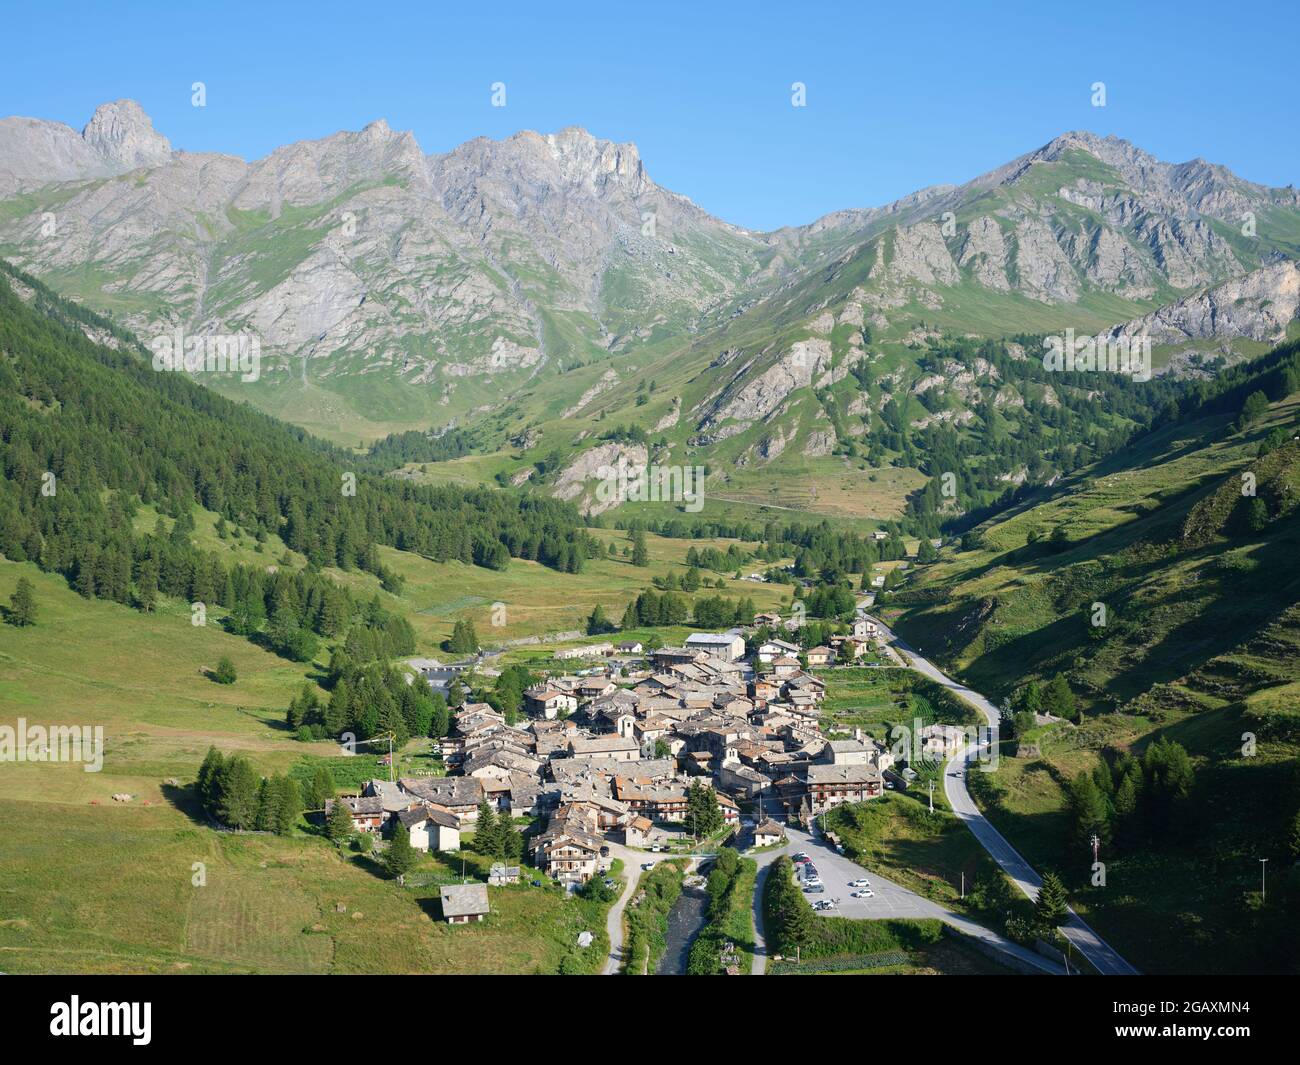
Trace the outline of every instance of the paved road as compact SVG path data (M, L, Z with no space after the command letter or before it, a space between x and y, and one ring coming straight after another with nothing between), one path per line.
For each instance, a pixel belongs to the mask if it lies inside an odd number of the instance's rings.
M949 803L984 848L1022 892L1035 901L1042 879L1029 864L982 814L967 789L965 773L969 762L971 771L981 771L973 761L978 749L973 744L956 752L945 766L944 787ZM1061 930L1076 949L1104 975L1136 975L1138 971L1125 960L1070 908L1068 921ZM982 695L954 681L903 641L876 617L871 616L891 644L906 653L913 669L946 688L981 711L991 728L996 728L1001 720L998 708Z
M618 973L623 963L623 938L622 917L628 902L634 893L642 873L641 864L648 859L641 853L617 844L609 843L611 856L622 859L627 883L623 892L607 914L607 931L611 948L602 975L613 975Z
M826 887L825 894L809 895L809 899L834 899L838 905L834 911L817 911L822 916L843 916L857 919L932 918L940 920L967 935L976 938L1015 956L1044 974L1063 975L1062 967L961 914L933 902L840 854L820 837L792 827L786 828L790 843L779 850L768 851L754 856L760 867L754 902L755 950L751 973L761 975L766 971L767 952L761 902L765 885L773 863L782 855L803 851L811 856ZM848 883L864 876L870 880L875 898L853 899Z

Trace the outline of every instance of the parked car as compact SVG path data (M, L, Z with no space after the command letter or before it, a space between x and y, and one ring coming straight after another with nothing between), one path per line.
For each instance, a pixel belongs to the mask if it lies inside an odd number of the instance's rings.
M821 893L825 891L824 885L821 882L807 883L803 888L804 893Z
M810 861L810 856L805 852L798 852L793 857L793 863L798 864Z
M606 845L601 845L599 853L602 858L609 857L610 855L610 848Z
M651 851L656 853L664 851L664 846L657 844L651 846Z
M866 878L859 878L849 882L847 886L851 888L868 888L871 886L869 880Z
M860 890L851 893L851 897L856 898L874 898L874 892L868 888Z
M649 861L651 862L642 863L641 869L645 871L653 870L656 865L656 861Z

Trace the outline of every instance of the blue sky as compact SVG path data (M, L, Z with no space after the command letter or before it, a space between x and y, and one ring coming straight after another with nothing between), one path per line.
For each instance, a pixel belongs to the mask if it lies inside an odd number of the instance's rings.
M282 143L357 128L381 116L397 129L412 129L425 152L441 152L475 136L580 125L605 138L637 142L652 178L728 220L757 229L804 223L834 209L882 204L928 184L964 181L1075 127L1122 136L1172 162L1203 156L1267 185L1288 185L1300 174L1292 58L1295 5L1236 0L1230 12L1210 3L797 3L658 3L621 10L618 4L425 4L155 3L22 3L0 0L7 41L0 73L0 113L58 119L79 129L102 100L135 97L177 147L260 157ZM207 107L190 106L192 82L207 84ZM491 107L490 85L505 82L507 107ZM791 107L791 84L807 85L807 107ZM1106 83L1107 107L1091 106L1091 84Z

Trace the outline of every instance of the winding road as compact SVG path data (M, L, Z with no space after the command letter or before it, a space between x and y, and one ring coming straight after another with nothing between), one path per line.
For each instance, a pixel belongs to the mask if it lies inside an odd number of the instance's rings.
M968 745L952 755L945 767L944 785L947 798L954 812L966 825L989 854L1030 901L1035 900L1043 881L1030 865L983 815L968 791L965 774L968 765L978 752L978 745ZM878 626L891 648L903 651L910 660L911 668L944 687L980 711L991 728L996 729L1000 721L1000 712L987 698L950 678L902 640L877 617L867 615ZM1060 929L1074 947L1103 975L1138 975L1138 970L1125 960L1070 908L1068 922Z

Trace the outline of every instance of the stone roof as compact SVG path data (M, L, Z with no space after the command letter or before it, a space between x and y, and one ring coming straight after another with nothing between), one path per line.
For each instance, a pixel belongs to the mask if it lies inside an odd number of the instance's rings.
M459 916L473 916L490 912L487 888L486 884L474 883L473 884L449 885L441 887L440 892L444 917L449 918Z

